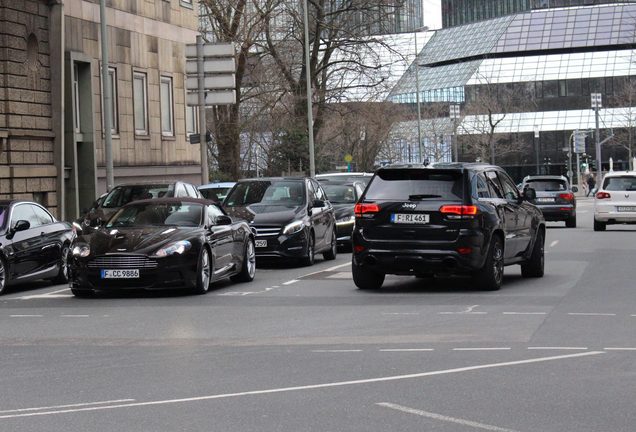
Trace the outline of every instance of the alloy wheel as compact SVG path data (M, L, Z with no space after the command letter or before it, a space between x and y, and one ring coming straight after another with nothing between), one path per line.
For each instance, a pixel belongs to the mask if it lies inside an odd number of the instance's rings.
M256 266L256 258L255 251L254 242L250 240L247 245L246 255L247 265L247 271L251 279L255 276Z
M6 285L6 274L4 262L1 258L0 261L0 292L1 294L4 290Z
M205 248L202 253L201 264L201 276L200 274L203 289L206 290L208 289L210 280L210 269L209 254Z
M499 241L496 241L493 245L493 276L499 285L502 281L503 277L504 265L503 254L503 250Z

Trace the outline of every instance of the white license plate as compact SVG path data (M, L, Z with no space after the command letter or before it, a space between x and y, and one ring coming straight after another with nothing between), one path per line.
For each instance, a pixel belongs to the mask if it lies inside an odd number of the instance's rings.
M425 224L429 223L430 219L430 214L391 214L391 222L398 224Z
M636 207L634 206L618 206L617 209L618 212L636 212Z
M101 272L101 279L132 279L140 277L138 269L119 270L103 269Z
M536 202L541 203L551 203L555 202L555 199L553 198L538 198L537 197Z
M255 247L259 248L263 248L267 247L267 240L256 240L255 243Z

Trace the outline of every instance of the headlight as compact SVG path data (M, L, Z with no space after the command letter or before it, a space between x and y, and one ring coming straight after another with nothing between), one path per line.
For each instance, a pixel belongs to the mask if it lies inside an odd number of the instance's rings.
M165 246L155 252L154 256L160 257L164 257L169 256L175 254L182 254L191 248L191 242L183 240L185 241L179 241Z
M77 245L73 247L72 252L73 256L84 257L85 257L89 256L90 252L90 246L86 244L80 244L82 245Z
M291 223L284 227L283 232L283 234L287 234L288 235L297 233L303 230L304 226L305 226L303 221L296 221Z
M336 220L336 224L339 225L343 225L353 223L355 222L355 217L354 215L350 215Z

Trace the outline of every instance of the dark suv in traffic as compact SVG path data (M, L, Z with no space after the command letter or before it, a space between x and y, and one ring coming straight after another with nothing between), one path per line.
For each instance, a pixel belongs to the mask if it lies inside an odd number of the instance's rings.
M353 234L353 248L352 271L355 284L362 289L376 289L382 286L386 274L426 276L437 274L467 274L472 276L476 288L487 290L499 290L503 279L504 265L521 264L523 277L542 277L544 273L545 222L540 210L528 201L535 199L535 191L528 187L522 196L509 176L500 167L482 164L454 163L450 164L391 166L379 169L355 207L355 228Z

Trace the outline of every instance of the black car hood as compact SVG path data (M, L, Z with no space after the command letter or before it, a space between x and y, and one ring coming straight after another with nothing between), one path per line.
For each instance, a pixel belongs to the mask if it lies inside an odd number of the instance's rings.
M80 237L77 241L79 243L89 243L92 256L107 254L124 253L130 253L151 254L166 244L181 240L186 240L195 236L203 229L199 227L178 228L180 227L149 227L119 228L102 228L95 230L92 234Z
M354 208L355 204L351 203L339 204L334 204L332 203L334 209L335 215L336 220L341 219L345 217L354 215Z
M269 205L253 204L248 206L243 206L225 207L226 212L232 217L244 220L255 225L273 225L280 226L285 225L295 220L299 220L307 214L307 210L305 206L294 207L290 207L278 205Z

